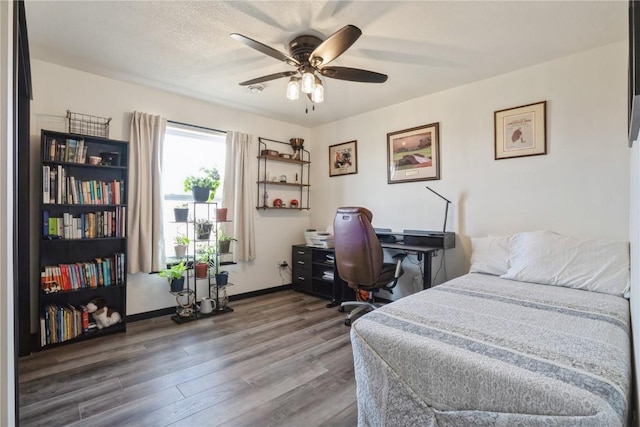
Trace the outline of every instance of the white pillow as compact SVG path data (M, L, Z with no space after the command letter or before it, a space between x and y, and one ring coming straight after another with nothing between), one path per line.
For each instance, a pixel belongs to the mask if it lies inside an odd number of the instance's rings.
M489 237L471 238L472 249L470 273L482 273L494 275L502 275L506 273L508 268L507 264L508 256L508 250L509 236L495 237Z
M624 296L629 286L629 243L603 240L586 240L545 231L520 233L512 236L509 242L509 264L508 271L500 277L507 279L581 289L620 296Z

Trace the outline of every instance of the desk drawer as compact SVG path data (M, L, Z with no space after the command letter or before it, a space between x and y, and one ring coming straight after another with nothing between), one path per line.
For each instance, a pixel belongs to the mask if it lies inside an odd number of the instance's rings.
M308 248L304 246L292 246L292 284L294 289L305 290L311 290L312 264L312 248Z
M302 246L292 246L292 269L294 270L299 268L302 269L310 269L312 262L312 249Z

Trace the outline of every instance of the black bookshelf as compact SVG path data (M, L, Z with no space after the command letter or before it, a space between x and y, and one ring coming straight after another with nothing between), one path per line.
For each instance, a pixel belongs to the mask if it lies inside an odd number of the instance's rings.
M128 142L98 137L41 130L41 184L40 209L42 221L39 250L39 340L40 348L55 347L69 343L126 331L126 288L127 245L126 228L129 149ZM121 322L102 329L96 328L93 316L84 309L94 298L103 298L108 308L118 312L122 318Z

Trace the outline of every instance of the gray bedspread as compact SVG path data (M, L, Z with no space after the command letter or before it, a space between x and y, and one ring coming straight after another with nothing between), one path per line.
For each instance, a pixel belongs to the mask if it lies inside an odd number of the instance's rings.
M351 330L357 386L358 420L360 426L591 426L598 427L627 425L631 378L631 356L629 302L623 298L580 290L512 281L482 274L468 274L436 287L399 300L367 314L354 322Z

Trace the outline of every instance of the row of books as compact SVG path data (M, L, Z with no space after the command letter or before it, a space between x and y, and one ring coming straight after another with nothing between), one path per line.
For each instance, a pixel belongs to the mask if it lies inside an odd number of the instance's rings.
M71 213L63 213L63 217L51 217L49 210L43 210L43 238L55 237L65 239L85 239L109 237L126 237L126 207L122 206L117 206L114 211L102 211L87 213L82 213L74 217Z
M43 203L48 204L121 204L124 199L124 180L105 181L97 180L83 180L77 179L73 176L67 176L67 172L66 168L60 165L56 166L43 165Z
M86 306L83 305L76 307L70 304L60 305L49 303L43 307L43 311L40 317L41 346L59 343L72 339L97 327L95 322L89 322L89 314Z
M45 146L45 160L50 161L54 161L76 163L86 163L87 155L87 146L84 145L84 140L68 139L47 139Z
M101 287L107 287L120 285L125 283L125 253L116 253L111 257L97 258L93 261L45 266L41 274L41 288L44 293L51 293Z

